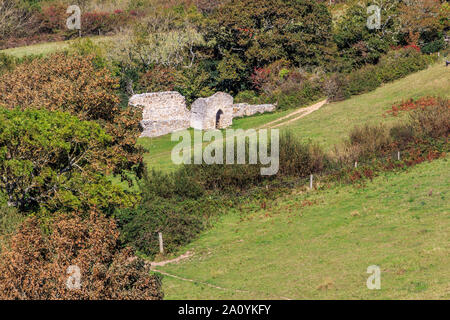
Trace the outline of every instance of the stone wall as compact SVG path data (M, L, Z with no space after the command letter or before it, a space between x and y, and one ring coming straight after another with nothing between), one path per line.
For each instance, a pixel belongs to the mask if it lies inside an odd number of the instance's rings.
M191 119L190 124L192 128L200 130L209 130L226 128L232 125L233 113L232 107L233 103L233 97L225 93L219 92L208 98L200 98L195 101L194 102L191 107Z
M192 104L191 111L187 111L185 98L177 92L160 92L158 93L146 93L132 96L129 101L130 106L143 107L143 117L141 123L143 130L141 137L156 137L168 134L173 132L187 129L190 127L201 130L210 130L227 128L232 125L233 118L253 115L257 113L271 112L275 110L276 105L250 105L245 103L237 104L233 104L233 97L225 93L219 92L208 98L199 98Z
M164 135L173 132L186 129L190 127L190 113L187 109L185 99L179 92L160 92L158 93L146 93L132 96L129 101L130 106L141 106L143 109L143 118L141 122L143 129L141 137L155 137Z
M271 112L275 111L276 107L275 105L270 104L256 105L252 105L245 103L238 103L240 104L235 104L232 106L233 110L233 118L239 117L250 116L259 113Z

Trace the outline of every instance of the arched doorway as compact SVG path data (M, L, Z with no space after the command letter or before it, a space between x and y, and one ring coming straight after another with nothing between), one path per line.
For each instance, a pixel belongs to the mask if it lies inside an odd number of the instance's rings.
M223 111L219 109L216 114L216 126L215 124L216 129L220 129L221 127L221 118L223 115Z

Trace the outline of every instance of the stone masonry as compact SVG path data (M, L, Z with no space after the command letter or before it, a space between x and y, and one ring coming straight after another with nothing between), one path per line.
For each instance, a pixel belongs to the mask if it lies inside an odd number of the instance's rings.
M187 111L185 98L177 92L160 92L158 93L146 93L132 96L129 101L130 106L143 107L143 117L141 124L143 131L140 137L156 137L186 129L190 127L201 130L210 130L227 128L232 125L233 118L253 115L257 113L271 112L276 109L276 105L250 105L245 103L237 104L233 104L233 97L225 93L219 92L210 97L197 99L191 106L191 111Z
M225 93L219 92L208 98L199 98L192 104L191 111L191 127L195 129L202 130L222 129L231 126L233 117L233 111L232 107L233 103L233 97Z
M158 93L146 93L132 96L129 101L130 106L139 106L143 107L143 119L141 123L143 130L141 137L155 137L164 135L169 133L186 129L190 127L190 113L187 109L185 99L179 92L160 92Z
M240 103L238 104L234 104L233 107L233 118L248 116L250 116L259 113L271 112L275 111L276 107L276 106L271 104L257 105L252 105L245 103Z

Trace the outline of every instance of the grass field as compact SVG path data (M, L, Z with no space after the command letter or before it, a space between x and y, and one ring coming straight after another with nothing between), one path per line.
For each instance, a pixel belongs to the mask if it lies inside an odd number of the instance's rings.
M166 299L313 299L419 299L450 298L450 204L449 200L450 176L448 159L441 159L434 162L421 164L404 173L388 173L375 179L362 189L351 186L337 186L326 191L304 192L295 190L262 210L259 203L251 201L241 210L235 210L224 216L218 224L183 250L193 250L196 254L187 261L160 267L161 271L197 281L189 282L165 276L163 282ZM367 269L371 264L381 267L381 290L370 290L366 289ZM219 286L228 290L213 288L200 282ZM316 204L303 207L305 199Z
M385 122L388 126L400 120L396 117L382 117L383 113L389 109L392 104L410 98L415 98L426 95L433 95L449 97L450 79L450 70L442 62L433 65L426 70L421 71L387 85L383 86L372 92L354 97L345 101L328 104L317 111L289 125L285 128L292 130L295 135L307 139L311 139L328 148L341 141L347 137L349 132L354 126L369 123ZM141 138L140 142L148 151L145 156L145 160L149 168L165 170L171 170L177 167L171 161L171 150L178 143L170 141L171 135L155 138ZM233 121L233 128L241 128L246 129L255 128L283 116L292 111L293 110L238 119Z
M167 274L163 280L166 299L417 299L450 298L450 207L449 203L450 172L447 158L430 163L424 163L401 173L385 173L363 187L337 185L327 190L308 192L297 189L269 204L264 210L258 200L250 200L244 206L230 210L215 226L179 252L194 251L195 256L178 264L170 264L157 269ZM382 117L392 104L411 97L415 98L426 95L449 96L450 70L440 63L432 66L428 69L382 87L373 92L355 97L346 101L326 105L314 113L287 126L298 136L313 140L327 148L345 139L352 127L366 123L383 122L389 125L400 120L394 117ZM169 169L171 143L167 136L155 139L141 139L154 150L145 156L149 165ZM285 114L271 114L237 120L233 126L246 128L259 126ZM367 290L367 268L370 264L381 267L381 290ZM170 275L192 280L185 281Z
M15 56L19 58L29 55L45 55L56 52L63 51L69 47L74 40L70 40L66 41L50 42L43 43L22 47L13 48L4 50L0 50L0 53L4 53L9 54ZM96 37L90 37L94 42L99 43L110 40L112 37L102 36L98 36Z

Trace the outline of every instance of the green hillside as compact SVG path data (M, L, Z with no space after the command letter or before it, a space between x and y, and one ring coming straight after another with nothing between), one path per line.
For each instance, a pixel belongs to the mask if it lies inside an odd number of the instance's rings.
M271 204L267 210L261 210L258 201L250 201L242 210L230 212L219 224L185 249L196 252L190 260L159 268L165 272L197 282L190 282L164 276L164 291L167 299L284 299L446 299L450 298L449 283L450 245L449 158L419 165L402 174L389 173L375 179L364 188L356 188L352 186L335 187L326 191L307 193L296 190ZM366 270L369 265L378 265L381 269L381 290L367 290L366 283L368 276ZM201 283L211 284L228 290L214 288ZM314 204L310 206L305 206L306 201Z

